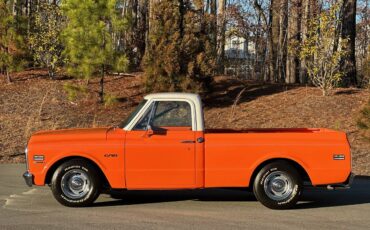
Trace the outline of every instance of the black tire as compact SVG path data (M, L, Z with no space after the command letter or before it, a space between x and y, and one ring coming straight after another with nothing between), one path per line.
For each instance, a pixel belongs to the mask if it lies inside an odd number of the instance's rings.
M91 205L98 197L100 195L101 185L101 180L99 172L95 166L86 161L82 159L73 159L66 162L59 166L53 175L51 183L51 189L54 196L58 202L65 206L70 207L83 207Z
M109 194L112 199L121 200L125 199L126 197L126 190L120 189L113 189L109 191Z
M253 191L258 201L259 201L265 206L272 209L289 209L294 207L298 201L300 197L302 190L302 180L300 175L294 166L285 161L276 161L265 166L259 171L254 181L253 187Z

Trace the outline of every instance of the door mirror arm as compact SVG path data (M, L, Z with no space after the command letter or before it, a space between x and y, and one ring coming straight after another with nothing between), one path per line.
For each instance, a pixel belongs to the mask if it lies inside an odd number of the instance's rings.
M151 126L148 124L146 128L146 130L144 136L145 137L150 137L155 134L155 133Z
M149 117L146 128L146 133L145 131L144 137L149 137L155 134L155 133L151 126L151 121L153 118L156 105L156 104L155 102L151 109Z

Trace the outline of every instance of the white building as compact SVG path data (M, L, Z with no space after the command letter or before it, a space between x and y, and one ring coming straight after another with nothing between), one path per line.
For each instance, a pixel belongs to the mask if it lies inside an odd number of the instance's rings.
M249 41L248 42L245 38L233 35L231 36L226 38L225 43L225 57L229 59L248 59L252 58L255 54L255 46L253 42Z

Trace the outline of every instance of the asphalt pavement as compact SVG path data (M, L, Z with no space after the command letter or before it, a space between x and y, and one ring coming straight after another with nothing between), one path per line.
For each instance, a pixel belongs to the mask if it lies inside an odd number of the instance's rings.
M113 199L108 195L101 195L93 207L83 208L69 208L62 206L54 199L48 186L27 188L21 176L25 169L25 165L0 164L0 230L13 229L102 229L106 230L111 229L285 229L370 229L370 177L356 177L351 190L330 191L319 189L309 189L304 192L302 199L296 209L280 211L267 209L258 202L251 193L237 190L213 189L186 191L132 191L124 193L120 199Z

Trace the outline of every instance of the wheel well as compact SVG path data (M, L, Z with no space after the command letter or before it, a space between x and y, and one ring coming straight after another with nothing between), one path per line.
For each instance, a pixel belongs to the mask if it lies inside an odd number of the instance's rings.
M105 175L97 164L93 161L87 158L74 156L70 156L72 157L67 157L59 160L52 165L48 171L45 178L45 184L50 184L51 182L52 176L59 166L68 161L74 159L80 159L85 161L89 163L95 167L100 175L103 181L102 182L104 188L110 188L110 185Z
M311 183L311 181L308 174L304 168L301 165L294 161L289 159L283 158L275 158L266 161L260 164L254 171L250 179L249 183L249 187L253 187L253 183L259 171L265 166L273 162L280 161L284 161L296 168L302 179L305 182Z

